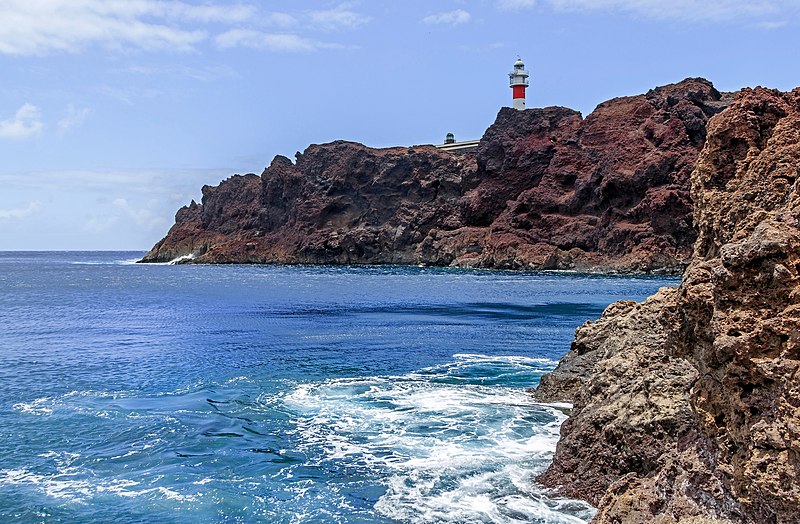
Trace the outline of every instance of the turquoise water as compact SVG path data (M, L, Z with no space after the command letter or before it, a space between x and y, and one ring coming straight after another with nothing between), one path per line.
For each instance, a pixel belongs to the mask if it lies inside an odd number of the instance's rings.
M553 407L534 404L525 391L566 352L574 329L616 299L646 297L671 279L387 267L177 266L132 264L141 253L5 253L0 253L0 519L4 522L462 522L583 522L593 515L592 507L546 494L533 482L551 458L564 415Z

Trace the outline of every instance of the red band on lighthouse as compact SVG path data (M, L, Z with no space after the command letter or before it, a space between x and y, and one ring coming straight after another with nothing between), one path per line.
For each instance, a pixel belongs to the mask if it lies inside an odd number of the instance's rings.
M518 57L514 65L513 69L509 74L509 85L513 91L513 107L518 110L524 110L526 105L526 88L529 84L528 80L529 74L525 69L523 61Z

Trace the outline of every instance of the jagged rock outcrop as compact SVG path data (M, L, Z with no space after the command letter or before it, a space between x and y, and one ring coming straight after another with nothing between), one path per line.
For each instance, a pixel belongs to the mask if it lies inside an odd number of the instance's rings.
M356 143L340 141L328 144L311 146L292 163L288 158L277 156L261 177L250 175L232 177L215 188L203 187L203 204L181 209L168 235L153 248L144 261L163 261L192 253L198 256L193 261L216 263L332 263L408 264L415 262L414 248L429 230L451 229L456 225L463 158L440 151L431 145L408 148L372 149Z
M588 322L579 328L570 351L553 374L545 376L533 395L542 402L573 402L575 408L563 427L555 462L539 479L545 485L560 486L565 494L599 505L610 486L627 475L645 478L661 467L664 456L677 449L679 437L688 433L694 419L688 401L689 391L699 374L685 359L671 358L668 353L668 327L663 319L675 313L677 290L664 288L641 304L628 301L612 304L596 322Z
M678 289L665 289L641 304L612 306L600 320L579 328L572 354L560 370L544 381L537 395L543 400L572 398L573 414L565 424L553 464L540 480L599 505L596 523L683 522L799 523L800 519L800 181L800 89L787 94L761 88L743 90L729 109L709 121L707 142L691 178L695 220L699 233L693 258ZM582 360L588 373L577 377L571 362Z
M728 100L703 79L690 79L656 89L644 95L615 99L602 104L584 120L576 111L558 107L520 111L503 108L473 154L451 154L430 146L376 149L345 141L311 146L293 162L278 156L259 178L254 175L234 176L215 187L204 187L202 204L193 204L179 211L173 229L143 259L147 262L161 262L192 254L195 262L325 263L344 264L415 264L474 267L568 269L614 271L679 271L688 261L695 236L690 217L689 175L705 139L707 119L727 105Z

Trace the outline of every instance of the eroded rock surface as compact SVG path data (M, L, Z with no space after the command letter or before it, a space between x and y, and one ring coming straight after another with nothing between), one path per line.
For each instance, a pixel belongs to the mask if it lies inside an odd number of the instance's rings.
M617 306L621 309L579 329L575 343L583 353L571 356L566 362L591 355L590 373L577 379L570 373L559 379L560 371L544 382L540 394L545 400L556 384L572 385L573 415L565 424L554 462L541 481L599 505L595 522L636 523L713 522L800 523L800 182L800 90L784 93L759 88L740 92L731 108L709 121L707 142L691 178L695 220L699 233L694 256L678 289L664 289L642 304Z
M676 272L686 266L695 237L691 221L689 176L706 136L706 121L729 102L704 79L688 79L677 84L657 88L644 95L614 99L600 105L585 120L575 111L559 107L519 111L503 108L473 154L451 154L429 146L376 149L345 141L311 146L294 161L278 156L261 175L234 176L215 187L204 187L202 202L179 210L174 226L143 261L162 262L194 254L193 262L230 263L416 264L471 267Z

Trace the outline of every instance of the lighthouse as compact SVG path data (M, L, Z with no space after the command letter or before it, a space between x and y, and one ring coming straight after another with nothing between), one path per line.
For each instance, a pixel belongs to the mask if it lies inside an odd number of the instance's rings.
M510 86L513 91L513 107L518 110L524 110L525 108L526 98L525 91L529 84L528 78L529 76L529 72L525 70L525 65L519 56L514 64L514 70L509 73L509 78Z

